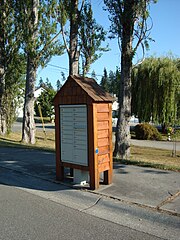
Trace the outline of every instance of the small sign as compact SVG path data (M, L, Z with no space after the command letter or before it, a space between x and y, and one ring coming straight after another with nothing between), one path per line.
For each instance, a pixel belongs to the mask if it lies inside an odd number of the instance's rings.
M98 154L99 152L98 148L96 148L95 153Z

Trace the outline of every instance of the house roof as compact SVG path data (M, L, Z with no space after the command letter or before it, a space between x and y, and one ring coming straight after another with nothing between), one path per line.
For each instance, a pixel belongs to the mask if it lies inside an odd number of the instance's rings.
M111 102L115 100L114 97L110 96L112 95L108 93L100 86L98 84L94 79L80 76L70 75L68 78L69 81L74 81L89 95L87 96L91 97L94 101L101 102L103 101L108 102L106 101Z

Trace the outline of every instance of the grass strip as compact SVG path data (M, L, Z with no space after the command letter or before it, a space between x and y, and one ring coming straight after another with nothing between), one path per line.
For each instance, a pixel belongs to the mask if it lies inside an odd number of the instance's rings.
M133 160L125 160L117 158L113 158L113 161L116 162L126 165L131 165L143 167L156 168L154 169L168 170L180 172L180 167L176 166L162 164L156 163L148 162Z

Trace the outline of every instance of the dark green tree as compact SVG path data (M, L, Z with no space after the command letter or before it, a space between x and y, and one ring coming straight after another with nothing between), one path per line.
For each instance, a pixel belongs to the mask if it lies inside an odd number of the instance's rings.
M120 75L119 71L117 68L116 72L110 71L109 74L109 92L113 94L116 94L118 97L119 91Z
M62 81L64 82L66 80L65 73L63 72L61 72Z
M119 84L119 100L118 98L119 106L119 110L117 126L116 131L116 139L114 152L114 156L121 156L121 158L129 158L130 154L130 132L129 123L131 116L131 84L132 62L134 56L139 45L146 46L148 45L149 36L147 33L149 29L147 25L147 19L149 15L148 10L150 0L118 0L114 1L110 0L104 0L106 7L110 14L109 17L111 24L110 32L112 37L116 37L118 40L121 52L121 80Z
M62 85L59 79L58 79L56 83L57 91L59 91L61 89Z
M38 85L39 87L43 85L44 83L42 77L40 77L39 84Z
M95 70L93 70L91 74L91 77L96 80L97 80L97 78Z
M104 68L104 72L102 77L101 80L100 85L105 91L109 92L109 80L106 68Z
M114 72L111 70L108 75L106 68L105 70L105 67L104 70L104 74L102 78L101 79L100 85L101 85L105 90L106 91L117 96L118 96L119 92L120 73L119 69L117 68L115 72Z
M46 90L42 91L41 95L37 98L35 106L35 110L36 116L40 116L38 105L39 103L42 112L42 116L45 117L49 117L51 118L54 114L53 100L55 96L56 92L53 88L44 87L46 88L44 89Z

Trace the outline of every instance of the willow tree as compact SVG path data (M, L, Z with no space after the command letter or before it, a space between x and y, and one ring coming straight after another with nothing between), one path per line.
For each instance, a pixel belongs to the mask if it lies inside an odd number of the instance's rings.
M119 95L118 99L119 103L119 111L117 124L116 131L116 139L114 152L114 156L121 156L121 158L128 158L130 155L130 130L129 123L131 115L131 84L132 62L134 56L139 45L143 46L141 47L147 46L149 38L148 33L149 35L147 20L149 16L148 9L151 0L114 0L116 1L108 0L104 0L106 7L110 14L109 17L111 24L110 32L112 37L118 37L119 47L121 51L121 79L119 85Z
M58 31L56 22L57 20L56 15L56 11L58 3L56 0L22 0L17 2L16 9L17 13L17 17L19 21L19 30L22 34L22 47L25 52L27 61L26 80L25 96L23 118L22 137L22 141L28 143L35 144L35 133L34 110L34 96L36 77L36 73L37 69L40 65L43 66L48 62L53 55L58 54L62 54L62 47L57 38L60 33Z
M148 122L151 121L163 124L173 124L178 121L178 109L180 89L180 71L178 68L178 61L170 57L161 57L157 58L151 57L146 59L142 64L133 69L132 80L132 112L137 115L140 121L144 121Z
M93 13L91 5L88 1L84 0L81 1L77 0L61 0L59 8L59 21L61 26L61 30L64 43L68 55L69 61L69 75L76 75L80 73L79 67L80 65L80 56L82 60L83 75L85 75L89 69L90 65L100 57L103 51L108 51L107 45L106 47L101 47L101 43L105 40L105 35L106 33L100 25L96 23L96 21L93 17Z

